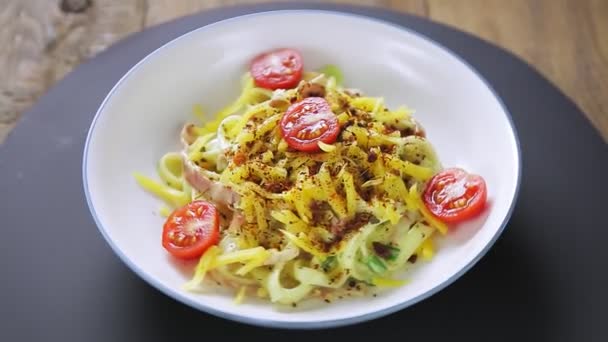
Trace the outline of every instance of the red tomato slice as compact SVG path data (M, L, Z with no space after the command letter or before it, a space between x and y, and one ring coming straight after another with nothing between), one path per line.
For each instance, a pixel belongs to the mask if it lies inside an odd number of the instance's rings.
M318 97L308 97L297 103L291 105L287 110L280 122L280 127L282 135L289 146L297 150L305 152L315 152L320 150L317 142L321 141L328 144L332 143L337 139L340 129L337 117L331 110L330 106L325 99Z
M172 255L181 259L191 259L200 257L210 246L218 243L219 237L219 215L217 210L214 205L204 201L195 201L175 210L167 219L164 225L162 239L162 246Z
M477 175L467 173L465 170L458 168L450 168L440 172L430 179L426 187L423 195L423 199L426 206L431 213L443 221L449 223L457 223L471 218L480 213L485 205L487 197L486 183L482 177Z
M291 49L284 48L271 51L256 56L253 60L250 66L250 72L257 86L273 90L278 89L288 89L293 88L298 85L302 77L303 67L302 58L298 51Z

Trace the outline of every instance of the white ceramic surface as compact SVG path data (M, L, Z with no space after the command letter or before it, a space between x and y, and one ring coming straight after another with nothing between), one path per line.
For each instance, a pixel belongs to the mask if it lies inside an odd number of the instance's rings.
M83 177L85 190L92 214L102 234L121 259L147 282L176 299L201 310L227 318L259 325L295 328L314 328L350 324L385 315L413 304L444 288L471 267L490 247L502 231L510 215L519 184L520 160L517 138L505 108L475 71L452 53L419 34L379 21L353 15L308 10L304 11L279 11L250 15L224 21L193 31L165 45L144 59L119 81L101 106L91 126L84 153ZM308 71L329 63L338 65L343 69L347 86L358 88L373 96L384 96L391 107L404 104L414 109L445 166L459 166L484 176L489 190L489 206L483 216L459 227L441 242L434 260L413 272L410 284L375 297L341 300L328 305L303 307L293 311L279 308L267 302L250 300L239 306L233 304L233 296L225 293L192 294L182 291L181 286L189 277L189 270L171 261L159 243L164 219L157 214L160 201L140 189L131 175L136 170L155 177L158 158L168 151L177 150L179 128L191 118L192 105L200 102L209 114L224 106L239 94L239 80L252 56L262 51L281 46L295 47L301 51Z

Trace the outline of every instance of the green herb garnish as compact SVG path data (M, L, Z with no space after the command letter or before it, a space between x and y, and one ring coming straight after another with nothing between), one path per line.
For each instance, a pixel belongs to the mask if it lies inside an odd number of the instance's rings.
M369 257L368 256L366 263L369 268L372 272L380 274L386 272L387 268L385 264L378 257L374 255L373 255Z
M331 65L326 65L319 70L319 72L325 74L328 78L330 77L334 77L337 85L341 85L343 81L344 78L342 73L340 69L335 65L329 64Z
M328 256L321 264L321 268L326 272L327 272L335 267L337 260L336 256L332 255L330 256Z

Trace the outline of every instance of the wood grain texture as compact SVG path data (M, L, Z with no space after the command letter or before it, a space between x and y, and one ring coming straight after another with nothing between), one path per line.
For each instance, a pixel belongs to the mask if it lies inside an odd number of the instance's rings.
M469 0L466 7L458 4L463 2L435 0L429 2L429 15L432 19L464 30L504 47L534 66L578 104L582 110L603 135L604 139L608 140L608 2L604 0L575 1L571 0L555 0L547 1L529 0L501 1Z
M38 97L80 63L127 35L143 29L145 8L143 0L131 1L95 0L92 6L81 13L65 13L60 10L60 1L34 0L0 0L0 71L2 75L2 82L0 86L0 143L4 139L23 111L30 107Z
M328 2L382 7L425 17L466 31L506 48L530 63L575 101L608 142L608 38L608 0L425 0L332 0ZM204 10L224 6L270 2L278 0L4 0L0 0L0 62L2 81L0 85L0 142L2 142L23 111L27 110L41 95L76 66L126 36L151 26ZM70 7L83 11L77 13L69 11Z
M146 25L153 25L168 21L181 16L198 12L202 10L216 8L223 6L232 6L240 4L275 3L287 3L295 1L281 0L181 0L177 1L167 0L150 0L146 17ZM348 4L364 6L373 6L399 10L405 12L422 16L426 16L426 0L342 0L320 1L301 0L300 3L327 3Z

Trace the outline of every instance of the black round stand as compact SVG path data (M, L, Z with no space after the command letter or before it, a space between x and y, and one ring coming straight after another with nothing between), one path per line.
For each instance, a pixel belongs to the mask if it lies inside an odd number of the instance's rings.
M225 8L194 15L141 32L121 42L79 67L51 90L26 114L0 150L0 341L204 341L209 338L269 339L286 337L291 341L315 341L320 338L357 337L406 341L608 341L608 217L608 147L572 102L530 67L507 52L469 35L420 18L383 10L349 6L281 4ZM332 330L299 332L258 328L217 318L184 306L159 292L137 277L112 253L95 226L85 202L82 185L81 166L84 140L91 121L100 103L119 78L139 60L164 43L192 29L223 19L257 11L291 8L317 8L363 14L410 28L439 42L465 59L485 77L512 113L523 153L523 173L520 196L512 218L503 235L489 253L467 274L446 289L413 307L374 321Z

